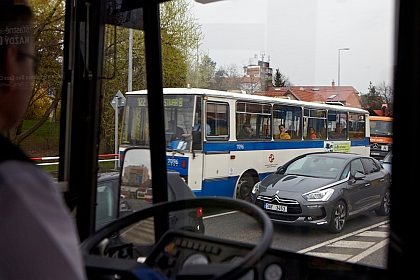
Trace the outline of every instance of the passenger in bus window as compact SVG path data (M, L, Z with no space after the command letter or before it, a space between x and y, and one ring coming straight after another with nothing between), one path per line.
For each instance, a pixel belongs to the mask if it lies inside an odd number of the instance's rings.
M86 279L85 270L79 248L80 242L75 224L71 217L70 212L56 184L51 177L35 164L15 145L7 138L3 136L13 129L22 121L29 103L38 59L35 55L31 28L33 17L31 10L23 1L2 1L0 3L0 30L9 30L9 37L19 41L20 45L8 40L9 44L4 40L0 47L0 118L0 215L1 219L0 244L0 279ZM21 77L20 81L14 78Z
M315 131L313 127L310 127L309 130L309 138L313 139L317 139L318 138L316 134L315 135Z
M252 136L252 129L250 124L246 123L244 123L242 128L237 137L239 139L250 139Z
M287 132L284 125L279 125L279 129L280 133L274 137L276 138L274 139L279 139L286 140L291 139L291 137Z
M194 131L201 131L202 126L201 122L201 118L199 117L198 119L198 123L194 125L193 130ZM207 122L206 125L206 135L210 135L211 131L211 128L209 124Z

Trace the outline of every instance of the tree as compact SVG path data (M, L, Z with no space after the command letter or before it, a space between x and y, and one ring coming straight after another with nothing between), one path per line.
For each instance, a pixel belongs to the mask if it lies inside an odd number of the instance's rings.
M273 85L276 87L287 87L292 85L292 84L289 80L289 78L284 75L280 72L279 68L277 68L276 71L273 81Z
M175 0L164 3L160 5L162 60L163 81L164 87L186 87L189 76L191 66L195 62L192 55L203 38L200 27L192 12L191 2L184 0ZM101 147L100 151L104 153L113 152L114 148L114 132L115 128L114 119L114 110L109 104L118 90L124 93L128 90L128 67L129 29L121 27L107 26L106 32L104 76L110 78L103 81L103 95L101 129ZM143 30L132 30L133 35L132 64L132 90L138 90L145 89L147 85L146 81L144 35Z
M226 90L237 90L238 88L239 76L238 69L237 65L233 64L228 65L219 67L217 71L215 72L213 80L212 89L228 91Z
M40 127L57 107L61 97L61 74L63 50L64 10L65 5L64 1L58 0L52 2L43 0L30 0L29 4L32 8L34 14L33 29L34 43L36 51L36 55L40 60L38 70L34 78L34 87L29 102L29 106L27 114L25 118L31 118L35 115L38 120L31 128L25 131L21 131L21 127L9 130L7 134L11 141L17 145Z
M211 59L207 53L202 52L198 54L197 60L195 63L191 62L188 71L187 79L187 83L194 87L199 88L210 88L211 84L211 80L214 76L216 66L216 62Z
M362 103L363 107L368 108L375 110L381 109L381 107L383 102L381 97L375 86L373 86L372 82L370 82L368 90L369 90L367 94L363 96L362 97Z
M393 109L393 105L394 93L391 86L386 84L384 80L382 83L377 86L377 89L378 93L382 100L382 104L387 104L388 110L390 113Z

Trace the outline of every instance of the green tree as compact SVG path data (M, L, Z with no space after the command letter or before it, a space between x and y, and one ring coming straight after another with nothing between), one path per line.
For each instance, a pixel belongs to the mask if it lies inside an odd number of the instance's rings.
M287 87L292 85L292 84L289 80L289 78L285 76L285 75L280 72L279 68L277 68L276 71L273 81L273 85L276 87Z
M214 76L216 66L216 62L211 59L208 54L202 52L196 55L196 62L191 61L189 69L188 68L187 83L191 86L198 88L206 88L206 89L211 87L211 81Z
M187 84L187 77L191 66L193 62L193 54L203 38L200 27L192 12L191 2L186 0L174 0L160 5L163 83L165 87L185 87ZM118 90L124 93L128 90L128 77L129 33L129 29L121 27L107 26L106 33L104 75L109 78L103 81L103 96L101 130L101 147L100 152L105 153L113 152L114 148L115 119L114 110L109 104ZM132 30L133 35L132 64L132 90L141 90L147 87L146 81L144 35L143 30Z
M362 103L363 107L372 108L370 109L376 110L381 109L381 106L383 102L382 98L376 87L370 82L368 90L368 93L362 97Z
M27 114L25 118L30 119L37 118L38 120L34 125L27 130L22 131L20 127L10 130L7 135L14 143L18 145L26 138L39 128L48 118L53 111L57 108L61 97L61 61L63 53L64 9L65 5L64 1L58 0L54 1L36 0L30 0L29 4L32 8L34 15L33 29L34 33L34 43L37 57L41 60L34 81L34 85Z

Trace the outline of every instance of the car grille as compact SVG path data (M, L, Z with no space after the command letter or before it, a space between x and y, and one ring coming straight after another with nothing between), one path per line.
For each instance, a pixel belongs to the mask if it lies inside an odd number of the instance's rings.
M287 210L287 214L300 214L302 213L302 209L298 201L291 199L280 198L276 193L274 196L267 196L259 195L256 200L256 205L264 209L264 202L267 203L275 204L280 205L287 206ZM286 213L280 213L275 211L265 210L270 216L270 213L277 213L276 216L284 216Z

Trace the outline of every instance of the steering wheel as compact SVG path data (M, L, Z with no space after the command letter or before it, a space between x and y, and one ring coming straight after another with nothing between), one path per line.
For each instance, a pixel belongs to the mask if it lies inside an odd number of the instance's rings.
M154 246L151 252L144 263L140 263L133 259L117 259L94 254L95 248L101 241L114 234L121 229L140 221L153 216L157 213L167 213L187 209L201 207L209 207L222 209L239 211L253 217L258 223L263 231L259 242L244 256L228 264L212 264L207 267L201 266L200 272L205 274L204 279L232 279L240 277L247 272L251 267L257 263L269 248L273 237L273 225L267 214L259 207L246 201L227 198L193 198L195 199L179 200L175 201L158 203L133 213L115 221L102 228L90 236L81 243L81 249L88 274L94 277L102 277L106 275L114 275L118 274L122 279L148 279L147 275L156 274L150 279L167 279L166 277L162 278L155 278L164 276L153 271L151 265L155 261L150 259L153 255L155 257L165 250L166 243L171 237L178 236L192 237L205 242L210 242L217 244L224 239L207 236L197 233L183 232L176 230L169 230L164 235ZM170 277L177 276L178 271Z

